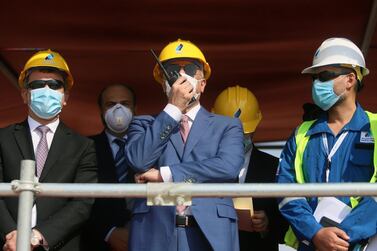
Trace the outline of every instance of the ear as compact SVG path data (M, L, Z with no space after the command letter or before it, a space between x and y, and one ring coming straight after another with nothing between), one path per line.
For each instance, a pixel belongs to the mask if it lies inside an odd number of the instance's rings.
M355 88L355 86L357 83L357 78L355 74L354 73L350 73L348 76L346 84L346 88L350 90L354 88Z
M21 96L23 100L24 105L25 104L28 104L29 102L29 93L27 89L23 88L21 90Z
M64 94L64 97L63 104L61 105L66 106L68 101L69 96L69 92L67 90Z
M199 89L200 93L204 93L204 92L206 85L206 80L205 79L198 81L200 82L199 85Z

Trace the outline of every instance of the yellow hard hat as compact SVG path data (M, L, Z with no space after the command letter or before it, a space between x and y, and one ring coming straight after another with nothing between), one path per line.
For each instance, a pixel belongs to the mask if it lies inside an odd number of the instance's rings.
M183 58L187 58L196 59L203 63L204 78L207 79L210 77L211 71L210 67L205 58L201 50L195 45L187 40L183 40L179 39L171 43L164 47L159 56L159 60L162 62L173 59ZM156 64L153 71L153 75L156 81L162 84L163 82L163 74L160 69L160 67Z
M73 85L73 78L71 74L67 64L63 57L58 53L49 49L47 50L40 51L34 54L26 63L23 69L20 74L18 81L18 83L20 88L24 88L24 83L27 72L29 69L37 67L46 67L55 68L66 73L67 75L66 81L67 87L69 91Z
M262 118L262 114L260 110L258 101L253 93L246 88L238 86L229 87L221 92L216 99L213 107L211 112L218 114L231 117L239 117L242 122L243 126L244 133L250 133L254 132L257 126Z

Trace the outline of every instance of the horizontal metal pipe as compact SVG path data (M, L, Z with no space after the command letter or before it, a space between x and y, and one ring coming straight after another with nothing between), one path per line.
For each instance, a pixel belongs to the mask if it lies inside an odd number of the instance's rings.
M162 187L166 185L170 185L170 191L167 187L166 193L172 196L179 195L190 195L193 197L245 197L249 196L256 197L294 197L303 196L307 197L328 196L377 196L377 184L363 183L343 183L321 184L314 183L308 184L279 184L271 183L225 184L187 184L175 183L178 185L172 188L170 183L165 184L161 182ZM100 197L118 198L123 197L146 197L148 192L149 195L157 195L158 191L147 191L147 184L83 184L43 183L38 186L37 196L42 197L89 197L93 198ZM12 191L10 184L0 183L0 196L16 196L18 194Z

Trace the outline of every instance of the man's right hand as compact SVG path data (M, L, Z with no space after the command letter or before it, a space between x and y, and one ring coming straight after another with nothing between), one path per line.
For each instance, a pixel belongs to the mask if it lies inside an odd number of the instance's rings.
M315 244L316 251L347 251L349 246L348 239L349 241L349 236L342 230L336 227L325 227L321 229L314 235L313 240L314 246Z
M5 251L16 251L16 245L17 235L17 231L15 230L9 233L5 236L5 243L2 250Z
M111 234L108 240L108 244L110 245L112 251L127 251L128 249L128 231L126 228L122 227L116 227Z
M181 76L177 80L172 86L168 102L173 105L177 107L183 112L186 110L190 101L195 94L193 90L193 88L189 81L186 80L186 78Z

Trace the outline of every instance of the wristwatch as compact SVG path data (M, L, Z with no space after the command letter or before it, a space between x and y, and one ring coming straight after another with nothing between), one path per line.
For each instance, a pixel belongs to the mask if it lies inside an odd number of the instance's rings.
M38 246L43 244L43 241L41 237L36 235L34 231L32 231L31 236L30 242L32 246Z

